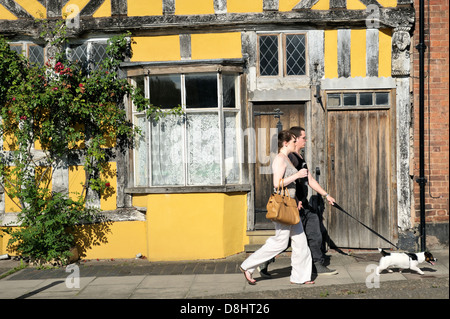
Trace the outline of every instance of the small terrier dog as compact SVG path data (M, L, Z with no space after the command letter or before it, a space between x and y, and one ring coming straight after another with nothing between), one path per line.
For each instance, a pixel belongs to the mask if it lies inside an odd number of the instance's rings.
M437 261L430 252L410 253L389 253L379 248L379 250L382 255L380 260L379 265L376 269L376 275L380 275L380 272L390 267L400 268L400 272L404 269L410 269L415 271L421 275L425 274L417 265L423 262L427 262L434 266L435 262ZM392 270L388 269L388 272L392 272Z

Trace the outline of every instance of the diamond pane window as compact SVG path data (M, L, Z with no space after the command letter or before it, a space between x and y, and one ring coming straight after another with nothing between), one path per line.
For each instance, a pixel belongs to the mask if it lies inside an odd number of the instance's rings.
M107 44L96 43L92 43L91 52L91 56L90 61L92 65L93 70L96 70L102 64L100 63L106 56L106 50Z
M40 46L36 45L33 45L29 46L29 61L33 64L37 64L42 66L44 63L44 48Z
M275 76L279 74L279 69L278 46L278 35L269 35L267 36L259 36L259 70L261 76Z
M16 52L16 53L20 55L21 53L22 55L23 48L22 50L22 45L11 45L10 48L11 50Z
M286 35L286 75L306 75L306 63L305 54L306 50L305 45L305 35L301 34L293 34L289 35Z
M85 42L85 44L74 47L70 50L69 55L69 59L73 61L78 61L84 69L87 68L88 52L87 48L87 44Z

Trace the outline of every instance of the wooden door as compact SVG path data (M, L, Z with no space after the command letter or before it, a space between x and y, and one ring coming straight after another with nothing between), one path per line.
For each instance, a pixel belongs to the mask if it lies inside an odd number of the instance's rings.
M393 198L394 191L393 174L395 174L395 165L392 154L393 148L391 141L393 131L390 123L389 110L358 110L332 111L328 110L328 191L336 200L338 204L354 217L386 238L392 241L392 237L395 233L393 219L396 209ZM355 248L366 248L389 247L388 244L346 215L334 208L328 207L327 227L331 246Z
M301 103L291 104L284 104L253 104L253 117L256 141L255 150L255 164L254 181L255 189L254 204L255 210L254 214L255 218L254 223L256 229L273 229L273 223L265 218L267 212L266 205L272 191L272 173L271 164L278 151L277 140L278 129L277 125L280 120L283 129L288 129L294 126L300 126L304 127L305 121L305 104ZM275 113L278 108L283 113L278 118Z

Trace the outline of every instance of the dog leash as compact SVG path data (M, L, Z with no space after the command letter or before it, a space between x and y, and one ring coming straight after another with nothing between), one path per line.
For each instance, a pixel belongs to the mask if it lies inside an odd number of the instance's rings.
M347 212L335 202L334 202L333 206L350 217L355 220L367 229L379 237L393 246L398 249L400 248L394 244L378 233L369 227L364 224L360 221L351 215Z

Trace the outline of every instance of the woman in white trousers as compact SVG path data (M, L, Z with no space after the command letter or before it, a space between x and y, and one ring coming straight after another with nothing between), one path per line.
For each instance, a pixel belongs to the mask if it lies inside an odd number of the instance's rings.
M273 258L286 249L290 238L292 247L291 262L292 269L290 279L291 283L296 284L314 284L311 280L312 266L312 257L308 245L306 236L301 222L295 225L285 225L274 221L275 227L275 236L269 238L263 246L250 256L241 264L241 268L248 283L252 285L256 284L256 280L252 279L252 275L257 266ZM278 144L279 152L275 158L272 165L273 173L273 186L277 188L280 180L282 179L289 192L290 197L295 198L295 179L307 177L308 171L304 169L297 171L288 158L289 153L295 151L296 136L288 131L281 131L278 135ZM299 210L301 207L301 202L299 202Z

